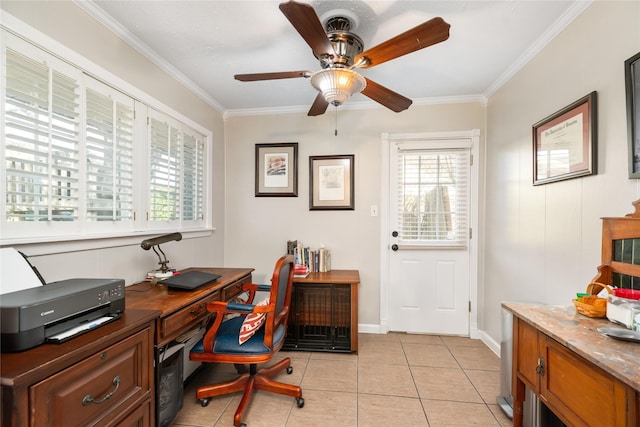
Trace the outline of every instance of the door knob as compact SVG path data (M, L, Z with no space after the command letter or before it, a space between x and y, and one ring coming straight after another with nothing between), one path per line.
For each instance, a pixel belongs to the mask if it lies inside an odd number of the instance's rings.
M397 244L393 244L391 247L391 248L393 251L397 251L399 248Z
M399 233L397 231L393 231L392 234L393 237L398 237Z

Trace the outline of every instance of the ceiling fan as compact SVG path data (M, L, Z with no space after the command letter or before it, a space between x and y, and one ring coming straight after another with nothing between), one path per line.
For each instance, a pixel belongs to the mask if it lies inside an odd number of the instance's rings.
M279 5L281 11L311 48L314 55L320 62L322 69L316 72L303 70L297 71L245 74L238 74L233 77L242 82L305 77L310 78L312 86L319 91L308 113L310 117L324 114L329 104L338 106L347 101L352 94L360 92L371 99L396 112L406 110L413 101L357 73L354 68L370 68L402 56L444 41L448 39L450 25L441 18L436 17L421 24L368 50L363 51L364 45L360 37L350 32L352 24L347 16L332 16L326 22L326 31L312 6L292 0Z

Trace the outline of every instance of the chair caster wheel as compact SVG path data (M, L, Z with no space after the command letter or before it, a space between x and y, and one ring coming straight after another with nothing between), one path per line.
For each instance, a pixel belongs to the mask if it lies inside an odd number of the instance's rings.
M210 399L208 398L203 398L201 399L200 400L201 406L204 407L208 406Z
M304 402L305 404L304 398L300 397L301 398L296 398L296 402L298 407L300 408L304 407Z
M286 369L286 373L289 374L290 374L294 371L293 370L292 366L288 366Z

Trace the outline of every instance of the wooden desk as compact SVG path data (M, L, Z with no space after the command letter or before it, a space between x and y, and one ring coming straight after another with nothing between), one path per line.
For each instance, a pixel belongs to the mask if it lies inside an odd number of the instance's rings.
M346 352L358 353L358 288L360 281L358 270L333 270L329 272L317 273L311 273L305 278L295 278L288 324L288 332L284 348L290 350L300 350Z
M522 427L523 416L522 412L526 386L567 425L588 427L623 427L640 426L640 344L620 341L604 336L595 330L599 327L612 327L616 325L604 319L595 319L576 314L573 307L553 306L542 306L530 304L503 303L504 307L514 314L513 331L513 369L512 376L514 399L514 426Z
M156 311L126 310L121 318L87 333L60 344L44 344L29 350L17 353L3 353L0 357L2 400L2 426L60 426L64 427L93 425L110 426L154 426L154 409L153 342ZM105 399L102 403L84 402L88 395L96 400ZM116 389L116 377L119 378ZM107 398L109 392L114 392Z
M209 272L221 275L217 281L192 291L172 290L163 285L152 284L149 280L126 287L126 309L148 309L161 311L157 320L155 344L158 348L168 344L181 334L188 331L209 317L206 307L209 302L216 301L229 301L239 294L244 283L251 283L253 268L207 268L193 267L182 271L197 270Z

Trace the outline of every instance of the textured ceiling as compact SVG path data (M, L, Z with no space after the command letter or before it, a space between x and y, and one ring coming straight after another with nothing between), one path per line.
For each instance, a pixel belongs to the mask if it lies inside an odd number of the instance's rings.
M265 109L307 110L317 94L307 78L242 83L233 79L233 74L321 69L310 49L278 8L279 0L235 1L92 0L77 3L165 69L169 71L216 108L227 113ZM440 16L451 25L450 38L446 41L370 69L359 70L363 75L419 103L436 102L443 99L481 98L488 95L572 20L588 3L581 1L405 1L319 1L309 1L321 18L337 10L346 10L358 20L357 27L351 30L364 40L365 50L436 16ZM355 94L349 102L350 106L377 105L361 94Z

